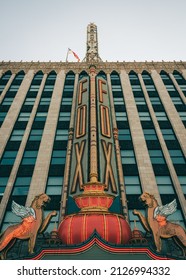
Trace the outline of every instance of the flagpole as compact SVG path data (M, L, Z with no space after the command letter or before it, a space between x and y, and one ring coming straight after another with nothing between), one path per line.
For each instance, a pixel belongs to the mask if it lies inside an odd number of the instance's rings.
M68 62L68 59L69 49L68 47L66 58L66 62Z

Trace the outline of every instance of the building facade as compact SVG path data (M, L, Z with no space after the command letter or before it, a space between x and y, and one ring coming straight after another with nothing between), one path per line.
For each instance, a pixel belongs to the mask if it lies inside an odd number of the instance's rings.
M132 231L136 226L141 233L145 232L137 216L133 214L133 209L138 209L145 214L145 208L138 198L144 192L153 194L160 205L164 205L176 199L177 203L177 211L170 216L170 220L179 224L185 228L186 222L186 117L186 62L103 62L100 57L98 51L97 29L95 24L89 24L87 30L87 50L85 58L80 62L0 62L0 209L0 231L3 232L9 225L21 221L11 212L11 204L14 199L18 204L29 206L35 196L41 193L45 193L51 197L51 201L45 211L45 215L52 210L56 210L58 214L52 219L47 231L51 232L65 217L79 211L73 197L83 194L83 186L90 182L94 185L97 181L104 186L104 192L114 197L114 201L109 211L123 216L128 222Z

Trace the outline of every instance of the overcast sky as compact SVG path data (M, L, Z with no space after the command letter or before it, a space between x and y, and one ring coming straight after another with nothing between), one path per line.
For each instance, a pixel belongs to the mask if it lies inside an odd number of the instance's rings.
M152 61L164 61L181 60L186 61L186 0L96 0L0 0L0 60L9 61L32 61L65 61L67 51L68 47L78 54L81 60L84 58L86 50L86 32L87 26L90 22L94 22L98 28L99 54L103 61L135 61ZM74 61L74 57L70 54L69 61Z

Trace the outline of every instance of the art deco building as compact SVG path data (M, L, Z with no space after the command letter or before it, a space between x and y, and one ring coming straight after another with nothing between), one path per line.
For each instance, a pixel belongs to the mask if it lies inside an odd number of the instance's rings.
M132 231L137 228L139 233L145 238L145 231L137 217L133 213L133 209L137 209L145 214L145 208L138 198L144 191L154 195L160 205L169 203L175 198L177 202L177 211L168 218L184 227L186 223L186 107L186 62L181 61L163 62L103 62L98 52L97 26L92 23L87 26L87 50L85 58L80 62L0 62L0 210L0 231L2 232L10 225L20 221L18 217L11 212L12 199L19 204L29 206L35 196L41 193L47 193L52 199L45 211L45 215L52 210L56 210L58 215L52 219L47 230L48 234L55 228L69 215L80 212L74 199L81 198L85 192L84 187L89 185L101 187L101 196L114 199L109 209L117 218L121 216L128 222ZM163 255L172 254L167 240ZM85 233L84 242L91 237ZM132 243L123 247L131 246L136 247ZM88 204L83 206L93 208ZM102 237L112 244L110 240ZM78 230L74 227L73 231Z

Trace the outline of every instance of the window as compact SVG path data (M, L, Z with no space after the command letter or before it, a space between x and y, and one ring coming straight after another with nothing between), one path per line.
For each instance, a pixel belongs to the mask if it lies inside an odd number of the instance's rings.
M172 129L161 129L162 135L163 133L164 140L176 140L174 133Z
M13 195L27 195L31 181L31 178L33 177L17 177L17 179L16 179L13 191Z
M44 90L46 92L52 92L54 88L54 85L45 85Z
M123 105L124 103L124 101L122 97L114 97L114 105Z
M154 85L146 85L146 89L148 92L151 91L156 91L156 89Z
M24 105L34 105L35 101L35 98L29 97L27 97L25 101Z
M52 158L51 163L52 165L56 164L55 165L61 164L59 165L64 164L65 164L66 154L66 150L54 150L52 154Z
M135 100L137 105L146 105L146 101L145 101L144 97L136 97Z
M167 117L165 113L166 112L155 112L156 116L158 121L168 121Z
M119 132L119 140L131 140L131 136L130 131L129 129L120 129Z
M38 152L39 151L33 150L29 151L25 151L22 161L21 165L22 164L23 165L33 165L35 164Z
M139 85L132 85L132 88L133 92L136 91L142 91L141 86Z
M29 137L29 141L41 141L42 136L43 132L43 130L37 129L32 129Z
M156 131L153 129L143 129L144 135L146 140L157 140L157 138Z
M149 112L139 112L139 116L141 121L150 121L151 119Z
M16 92L17 92L19 88L20 85L11 85L11 86L8 91L13 92L11 91Z
M46 189L46 193L49 195L61 195L63 182L63 177L49 176L51 177L48 177L47 187Z
M156 180L160 194L174 194L174 191L172 182L170 177L168 176L156 176Z
M5 118L7 113L5 112L0 112L0 122L3 122Z
M165 164L165 162L162 151L160 150L149 150L149 154L151 159L152 164Z
M0 195L1 197L4 193L6 186L8 182L9 177L1 177L0 180Z
M72 98L65 97L62 99L62 103L60 104L65 105L71 105L72 103Z
M55 140L64 140L62 141L67 140L68 140L68 130L66 129L67 130L62 129L58 129L56 132Z
M11 136L10 141L22 141L23 136L24 134L24 130L14 130Z
M29 90L29 91L33 91L36 92L34 91L38 92L40 85L31 85L30 89Z
M14 98L12 97L5 97L3 101L2 105L11 105L13 101Z
M30 117L30 114L32 113L28 112L21 112L19 116L18 121L28 121Z
M70 121L70 114L72 113L68 112L60 112L59 121Z
M126 188L126 194L141 194L141 186L140 181L138 176L124 176L124 180Z
M47 112L37 112L35 119L35 121L45 121L47 116Z
M121 154L122 164L136 164L134 152L133 150L121 150Z
M183 103L180 97L171 97L172 101L174 104L175 105L182 105Z
M126 112L116 112L116 120L119 121L127 121L127 116Z
M152 105L161 105L161 102L159 97L150 97L150 98Z
M49 97L44 97L42 98L41 98L39 106L40 105L49 105L51 100L51 98Z
M169 151L173 164L185 164L185 160L183 156L181 151L179 150L169 150Z
M182 121L186 121L186 112L179 112L179 115Z
M168 92L169 91L175 91L175 89L174 85L165 85Z
M1 165L13 165L16 157L17 155L17 151L5 151L1 161Z

